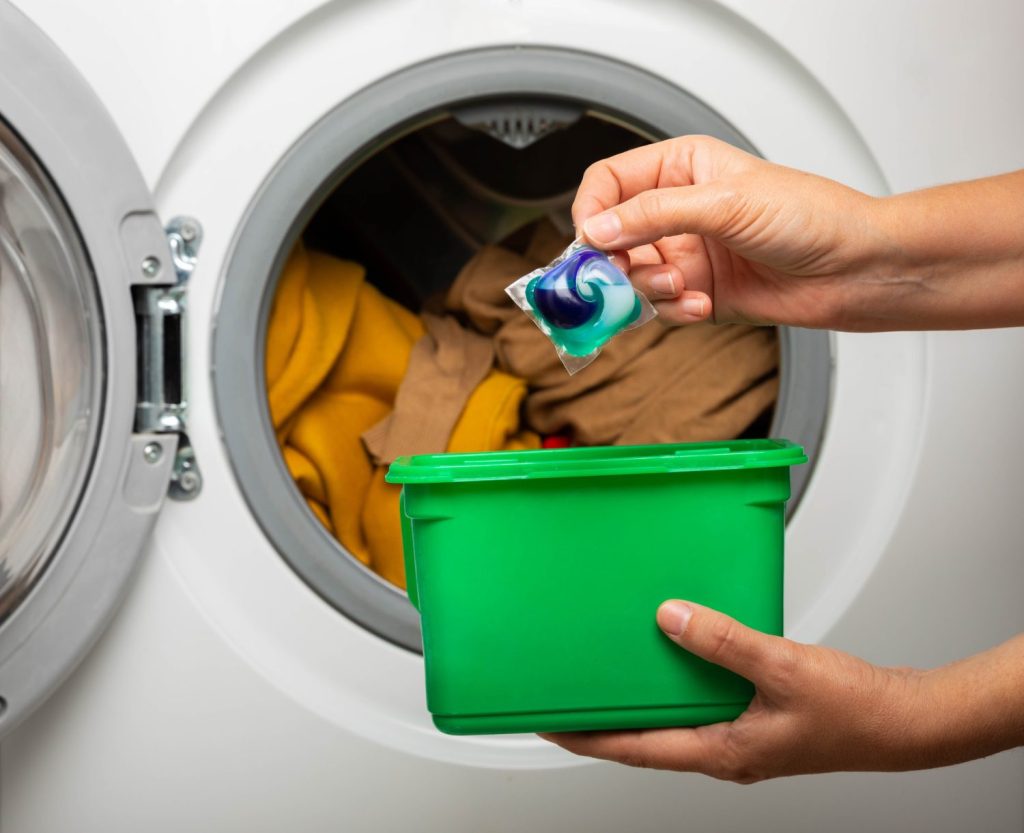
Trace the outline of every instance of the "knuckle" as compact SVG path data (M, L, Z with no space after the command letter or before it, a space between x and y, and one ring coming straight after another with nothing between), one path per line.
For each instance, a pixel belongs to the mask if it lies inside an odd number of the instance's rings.
M635 204L637 220L645 226L655 226L660 224L664 215L666 206L664 194L657 190L652 190L641 193L636 197Z
M691 150L715 141L712 137L706 134L696 133L689 133L674 137L666 141L666 146L670 147L675 150Z
M717 779L744 785L753 784L763 780L767 777L765 770L756 763L745 750L733 742L729 742L725 747L717 771L710 773Z
M678 148L678 152L688 160L690 169L696 174L699 170L706 174L716 171L719 163L723 158L729 158L729 151L735 149L721 140L708 135L699 134L685 137L685 143Z
M719 138L708 135L694 135L689 138L692 152L707 163L714 162L731 167L737 165L747 168L751 163L762 162L761 158L752 156L734 145Z
M746 769L741 769L736 772L730 780L734 783L741 785L751 785L759 782L765 780L765 776L752 770Z
M604 166L604 161L598 161L588 165L583 174L582 181L585 181L592 178L602 170Z
M690 147L695 149L699 148L704 149L714 149L721 146L723 142L707 134L693 134L683 138L685 138Z
M720 665L719 660L729 656L734 650L739 634L739 624L733 619L723 616L715 618L707 633L707 643L706 660Z
M777 648L773 653L764 671L763 681L775 690L787 690L792 687L793 680L797 677L798 673L803 666L801 660L799 646L787 640L780 639L776 644Z
M712 192L711 203L714 209L720 212L725 216L730 216L736 213L742 205L742 199L740 193L733 184L725 182L718 182L715 186Z
M717 226L728 234L739 234L749 227L756 217L745 195L733 183L721 182L715 185L710 195L708 209L716 219Z

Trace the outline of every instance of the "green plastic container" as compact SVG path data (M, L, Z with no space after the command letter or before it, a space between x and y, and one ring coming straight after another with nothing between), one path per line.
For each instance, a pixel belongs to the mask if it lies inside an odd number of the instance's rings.
M437 728L452 735L698 725L733 719L744 710L754 693L750 682L681 650L661 633L654 620L657 607L664 599L683 598L718 609L763 632L781 634L783 621L784 505L790 494L789 467L807 461L802 449L786 440L746 440L714 443L417 456L396 460L386 478L402 485L404 543L409 597L421 613L428 705Z

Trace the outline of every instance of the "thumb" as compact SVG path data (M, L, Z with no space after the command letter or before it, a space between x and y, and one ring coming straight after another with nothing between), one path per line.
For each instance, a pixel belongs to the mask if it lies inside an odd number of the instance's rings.
M602 249L627 249L653 242L669 236L691 233L714 237L724 233L729 216L728 207L733 201L731 193L713 183L647 190L583 222L582 233L590 243Z
M794 644L780 637L767 635L747 627L725 614L688 602L669 600L660 605L657 614L657 623L669 638L694 655L732 671L757 684L778 678L777 670L789 660Z

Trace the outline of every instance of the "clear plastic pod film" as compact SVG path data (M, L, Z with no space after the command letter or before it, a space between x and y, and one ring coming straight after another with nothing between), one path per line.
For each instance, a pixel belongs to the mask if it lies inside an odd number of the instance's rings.
M727 442L410 457L394 462L387 479L403 484L402 505L409 595L421 614L428 705L438 729L453 734L594 730L696 725L733 719L745 709L754 693L749 681L680 650L659 632L653 617L660 602L677 597L718 609L763 632L782 634L785 503L790 495L790 467L807 462L803 449L785 440L739 440Z

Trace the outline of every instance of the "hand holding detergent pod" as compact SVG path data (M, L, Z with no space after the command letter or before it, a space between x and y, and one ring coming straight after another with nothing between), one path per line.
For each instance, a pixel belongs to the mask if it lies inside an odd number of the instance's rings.
M521 277L506 288L506 292L519 307L524 310L553 343L560 359L570 375L589 365L599 354L604 344L620 332L640 326L656 316L657 312L648 300L634 288L628 278L612 261L609 256L577 238L552 262Z

